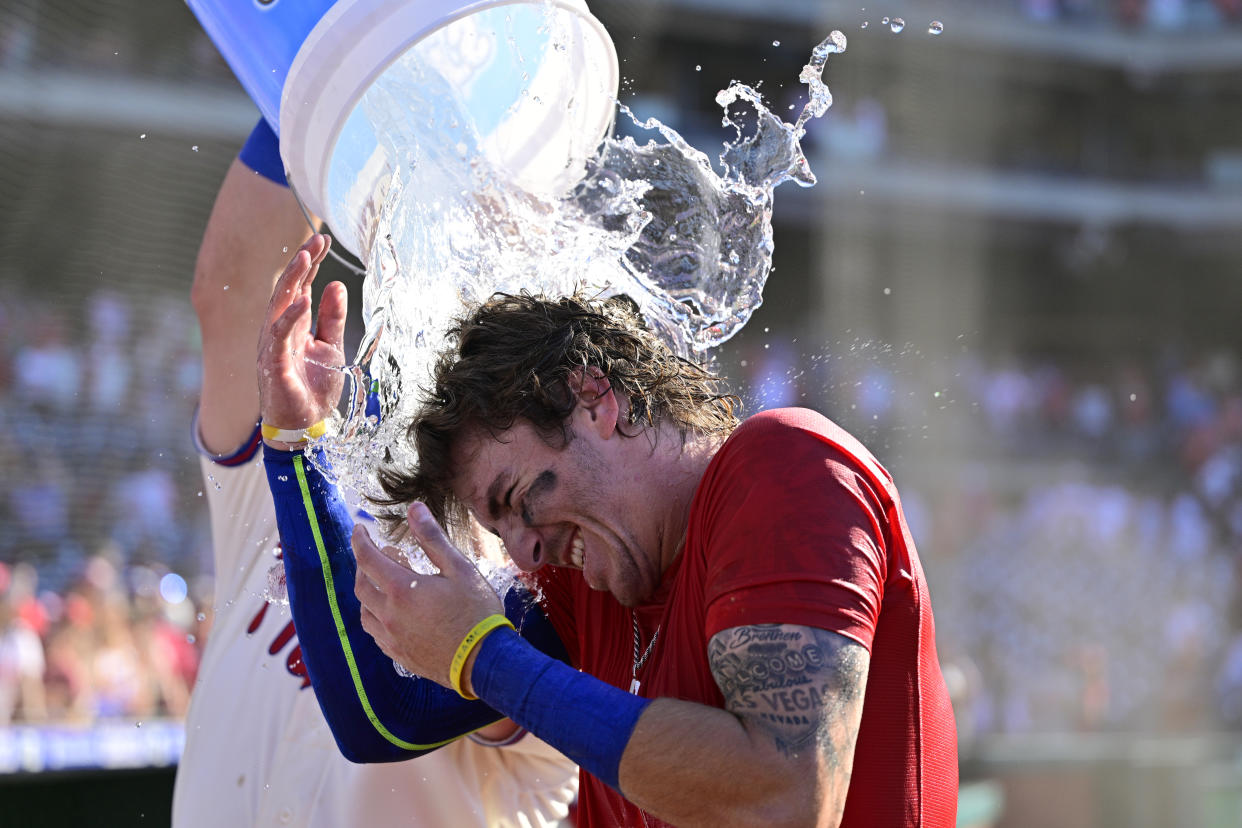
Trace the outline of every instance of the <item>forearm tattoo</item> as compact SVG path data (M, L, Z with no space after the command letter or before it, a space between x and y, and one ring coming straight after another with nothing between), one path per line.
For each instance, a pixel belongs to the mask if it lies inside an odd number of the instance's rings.
M709 643L709 663L726 702L726 709L759 726L772 736L778 749L786 756L796 757L811 744L817 746L821 760L848 773L865 691L869 654L861 645L838 634L806 626L773 624L730 628L715 635Z

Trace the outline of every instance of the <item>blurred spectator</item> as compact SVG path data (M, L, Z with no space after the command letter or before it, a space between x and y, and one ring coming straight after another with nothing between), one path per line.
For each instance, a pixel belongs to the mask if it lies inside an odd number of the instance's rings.
M48 715L43 682L45 664L40 625L45 622L33 598L38 576L31 566L19 564L12 570L0 563L0 725L8 724L16 717L29 721L41 721Z

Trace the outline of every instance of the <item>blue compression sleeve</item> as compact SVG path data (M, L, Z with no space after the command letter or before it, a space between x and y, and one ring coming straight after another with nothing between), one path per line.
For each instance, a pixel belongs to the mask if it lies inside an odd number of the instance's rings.
M260 119L240 151L238 157L246 166L268 179L283 186L287 186L285 171L279 149L279 139L265 119Z
M343 755L354 762L400 761L425 753L466 734L504 718L482 701L465 701L457 693L430 680L403 677L361 626L359 603L354 594L355 562L349 541L354 522L338 490L299 452L283 452L264 447L264 459L280 532L288 594L307 672L321 708ZM506 616L543 651L567 660L564 648L539 606L518 586L505 596Z
M541 653L512 631L500 628L483 638L471 674L472 689L479 697L576 762L583 768L617 790L619 762L637 722L651 700L630 694Z

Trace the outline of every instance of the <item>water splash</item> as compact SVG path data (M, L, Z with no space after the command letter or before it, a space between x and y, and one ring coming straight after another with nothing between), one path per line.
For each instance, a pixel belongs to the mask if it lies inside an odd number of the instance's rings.
M283 562L279 560L269 568L266 577L266 584L262 597L267 603L279 606L288 606L289 602L286 579L286 575Z
M394 171L380 186L366 255L368 274L363 287L364 337L353 365L344 367L350 382L350 404L338 419L336 436L323 441L329 473L364 498L380 494L375 471L384 464L412 465L415 460L404 431L418 406L450 319L497 291L563 293L582 288L602 296L626 294L636 302L651 326L683 354L700 356L737 333L760 304L773 252L771 220L774 188L789 179L805 187L816 183L800 144L808 120L822 116L833 101L822 76L829 56L846 51L846 37L836 30L814 49L798 79L808 88L808 99L792 125L772 112L754 88L735 82L717 95L725 126L734 130L715 165L673 129L655 119L641 120L621 104L620 114L653 137L643 144L630 137L606 139L574 189L558 198L539 198L515 187L482 160L479 137L436 75L410 52L369 91L362 103ZM383 417L367 415L367 395L376 394Z

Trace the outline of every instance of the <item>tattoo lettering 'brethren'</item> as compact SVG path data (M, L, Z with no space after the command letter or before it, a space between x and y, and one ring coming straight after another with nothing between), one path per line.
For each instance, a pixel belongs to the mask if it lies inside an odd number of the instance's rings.
M838 634L806 626L773 624L730 628L715 635L710 642L708 655L713 675L725 699L726 709L760 726L774 738L777 748L787 756L796 757L807 745L816 744L829 765L849 772L866 683L869 655L860 644Z

